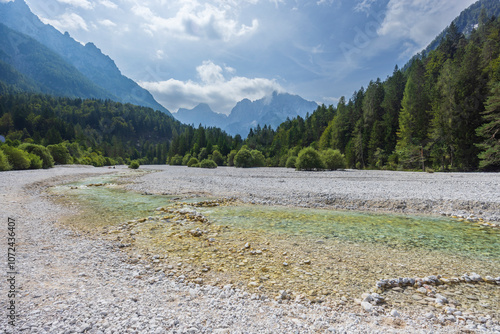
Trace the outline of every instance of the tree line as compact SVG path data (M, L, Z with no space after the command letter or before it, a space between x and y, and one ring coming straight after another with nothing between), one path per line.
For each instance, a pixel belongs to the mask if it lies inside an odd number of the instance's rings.
M276 130L266 125L252 129L245 140L239 135L232 137L219 128L184 125L164 113L147 108L105 100L65 98L19 91L11 86L0 83L0 134L6 138L0 149L11 157L16 148L32 156L42 155L40 146L35 149L26 145L38 145L48 149L55 163L83 163L97 166L126 163L136 160L141 164L169 164L196 167L228 165L242 167L278 166L309 170L314 169L358 168L414 170L428 169L445 171L500 170L500 20L486 17L483 10L478 27L468 37L460 33L454 24L450 26L444 39L436 49L414 58L403 70L396 67L393 73L383 81L378 79L359 89L348 99L341 97L336 107L322 105L304 118L287 119ZM41 164L37 160L27 167L27 163L21 164L25 168L34 168Z

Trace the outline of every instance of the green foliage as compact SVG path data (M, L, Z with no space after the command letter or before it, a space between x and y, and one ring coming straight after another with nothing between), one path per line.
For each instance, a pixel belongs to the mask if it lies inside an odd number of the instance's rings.
M170 163L168 164L173 165L182 165L183 157L179 155L177 155L173 156L170 160Z
M199 163L198 159L197 159L193 157L194 158L191 158L187 164L188 167L194 167L199 164Z
M212 159L218 166L222 166L224 163L224 159L222 155L218 150L214 150L212 154Z
M253 157L251 151L245 146L243 146L234 157L234 164L236 167L240 167L245 168L253 167Z
M253 167L265 167L266 165L266 160L264 156L261 151L256 150L252 150L251 152L252 160Z
M314 170L320 170L324 169L324 165L320 155L315 149L311 147L307 147L300 151L298 157L296 161L296 170L305 170L309 171Z
M477 145L481 150L479 157L481 159L479 167L483 169L500 170L500 83L496 83L491 90L491 94L486 103L486 109L483 114L484 123L477 131L478 135L485 139L482 142Z
M52 156L54 160L55 163L60 164L67 164L71 163L71 157L69 153L69 151L65 145L61 143L62 144L48 145L47 148Z
M30 164L29 168L32 169L41 169L43 166L43 161L39 156L32 153L28 153L28 157L30 160Z
M0 171L7 171L12 169L12 167L10 163L9 164L8 156L4 153L2 149L0 147Z
M207 168L212 169L217 168L217 164L212 160L208 159L204 159L199 163L199 167L203 168Z
M329 149L321 152L321 156L325 169L331 170L344 169L346 165L344 155L338 150Z
M186 153L182 160L182 165L186 165L187 167L188 163L192 157L190 153Z
M291 156L287 158L285 166L287 168L296 168L296 164L297 158L296 156Z
M133 169L138 169L140 166L140 164L138 160L134 160L129 164L128 168Z
M235 150L231 150L227 157L227 162L228 166L234 166L234 158L237 154L239 152Z
M40 167L46 169L54 166L54 160L49 150L45 147L41 145L34 144L28 143L24 143L19 146L19 148L29 153L31 153L41 158L42 160L42 167Z
M9 164L11 165L13 169L18 170L24 170L30 168L31 164L31 159L30 161L29 153L20 149L6 145L2 145L2 149L8 159Z

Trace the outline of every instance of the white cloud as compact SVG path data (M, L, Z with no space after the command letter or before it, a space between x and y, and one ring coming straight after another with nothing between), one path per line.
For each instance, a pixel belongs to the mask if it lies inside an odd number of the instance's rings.
M82 29L83 30L88 31L88 27L85 21L82 17L77 14L73 13L66 13L62 15L55 19L48 19L40 17L40 18L45 24L49 24L53 26L57 29L62 32L66 31Z
M387 6L387 12L385 18L377 32L381 36L386 36L392 39L408 39L415 44L405 51L408 53L419 51L426 46L438 34L466 7L475 2L474 0L458 0L454 1L440 0L390 0Z
M140 85L151 92L158 101L170 110L175 112L180 108L192 108L200 103L208 103L214 111L228 114L237 102L245 98L252 100L260 99L274 91L283 91L283 89L276 81L263 78L250 78L235 76L228 79L223 76L224 71L221 66L215 64L211 61L204 61L202 65L198 66L196 69L201 82L187 81L183 81L172 79L156 82L139 82Z
M160 60L164 59L164 51L162 50L158 50L157 49L156 54L157 59L161 59Z
M143 5L135 5L132 9L133 13L145 20L143 27L149 32L165 31L178 37L197 40L200 39L211 39L228 41L235 37L239 37L250 33L256 30L259 25L258 20L253 19L251 25L239 24L236 19L231 18L228 8L224 5L217 7L209 3L201 4L196 1L186 1L179 9L174 17L165 18L157 15L149 8Z
M14 0L0 0L0 3L6 3L16 1Z
M115 9L118 7L114 2L107 0L101 0L100 3L102 5L108 8Z
M366 12L368 13L371 7L372 3L373 3L377 0L363 0L359 2L358 2L354 8L355 11L358 12Z
M108 19L103 20L99 21L99 22L102 26L111 27L115 27L116 25L115 23Z
M58 2L71 5L75 7L80 7L84 9L92 9L94 8L94 4L87 0L57 0Z

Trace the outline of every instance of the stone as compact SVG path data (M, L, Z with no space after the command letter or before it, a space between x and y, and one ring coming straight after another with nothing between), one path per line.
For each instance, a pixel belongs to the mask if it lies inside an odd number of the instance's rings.
M399 312L395 309L392 309L390 313L391 316L396 318L400 317L400 316Z
M363 301L362 303L361 301L361 305L363 309L367 312L372 312L373 310L373 305L371 303Z

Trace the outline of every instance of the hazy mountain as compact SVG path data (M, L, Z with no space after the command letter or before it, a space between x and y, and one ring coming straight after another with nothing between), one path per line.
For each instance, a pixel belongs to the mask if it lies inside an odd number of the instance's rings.
M247 136L251 128L259 126L269 125L273 128L275 128L288 118L294 118L298 116L305 117L307 113L312 113L318 106L315 102L307 101L299 96L286 93L279 93L275 92L271 95L255 101L244 99L236 104L228 116L214 112L207 104L200 104L192 109L185 109L181 108L175 115L178 120L184 123L198 125L219 127L224 130L229 134L234 135L239 134L243 137Z
M138 105L150 107L157 110L160 110L170 115L169 111L158 103L149 92L127 77L123 76L112 59L105 55L92 43L88 43L84 46L70 37L68 33L62 34L52 26L44 24L37 16L33 14L27 4L22 0L17 0L5 3L0 2L0 23L4 23L7 27L27 35L33 38L61 56L64 60L79 70L82 74L96 85L101 87L116 97L121 102L126 102Z
M0 80L23 90L63 96L74 97L108 99L116 99L115 96L94 84L72 65L68 63L57 54L32 38L28 36L13 30L0 23Z
M181 122L187 124L192 124L196 127L201 123L203 126L223 128L227 123L228 119L227 115L222 114L214 112L209 106L208 104L202 103L192 109L180 108L177 113L174 114L174 117Z
M487 19L500 16L500 1L496 0L479 0L461 12L459 16L455 18L452 22L456 27L459 32L467 36L471 33L474 28L479 24L481 13L483 9ZM446 36L449 30L448 26L438 35L435 38L423 51L413 57L405 66L406 69L413 61L416 57L420 58L424 55L428 55L430 51L434 50L439 46Z

